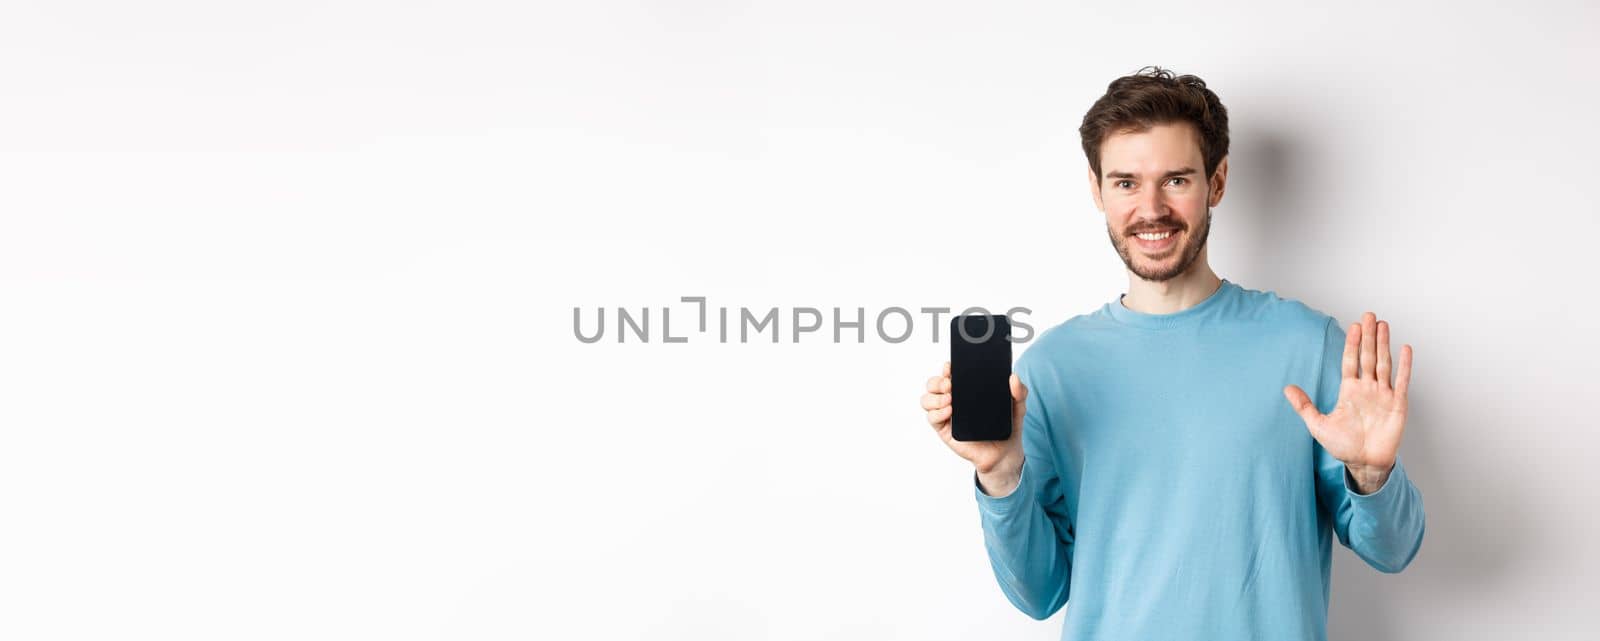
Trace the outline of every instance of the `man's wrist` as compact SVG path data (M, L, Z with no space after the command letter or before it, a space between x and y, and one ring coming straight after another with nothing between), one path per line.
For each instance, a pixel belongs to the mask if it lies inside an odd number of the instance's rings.
M1393 469L1393 464L1385 466L1354 464L1346 463L1346 469L1357 493L1363 495L1370 495L1381 489L1385 484Z
M1014 492L1020 483L1021 470L1023 465L1022 457L1018 457L1014 462L1009 460L1000 462L992 467L987 471L977 470L977 476L981 491L992 497L1002 498Z

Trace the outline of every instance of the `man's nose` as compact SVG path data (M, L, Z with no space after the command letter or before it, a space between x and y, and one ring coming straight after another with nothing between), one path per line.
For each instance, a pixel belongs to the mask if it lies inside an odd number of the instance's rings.
M1152 220L1166 217L1169 212L1164 196L1160 189L1149 189L1143 194L1140 199L1137 213L1139 217Z

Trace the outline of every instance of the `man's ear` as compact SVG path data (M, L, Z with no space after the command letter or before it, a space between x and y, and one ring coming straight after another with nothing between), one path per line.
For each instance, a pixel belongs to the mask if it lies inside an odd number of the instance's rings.
M1220 203L1224 194L1226 184L1228 165L1228 158L1226 155L1220 162L1212 176L1209 180L1210 184L1210 193L1208 201L1208 206L1215 207Z
M1103 212L1104 210L1103 200L1101 194L1099 182L1092 167L1087 170L1087 176L1091 194L1097 209Z

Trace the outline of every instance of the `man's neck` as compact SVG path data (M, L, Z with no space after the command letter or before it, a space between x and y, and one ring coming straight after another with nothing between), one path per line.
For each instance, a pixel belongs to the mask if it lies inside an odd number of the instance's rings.
M1134 311L1150 314L1169 314L1178 312L1200 303L1216 292L1221 285L1221 280L1203 260L1199 260L1185 273L1163 282L1152 282L1144 280L1129 271L1130 284L1128 291L1121 299L1121 304Z

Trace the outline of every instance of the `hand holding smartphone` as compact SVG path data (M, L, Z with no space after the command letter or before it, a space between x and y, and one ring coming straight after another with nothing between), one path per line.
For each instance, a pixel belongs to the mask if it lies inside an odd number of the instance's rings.
M951 324L951 360L944 363L942 373L929 378L920 402L929 423L947 447L974 466L981 490L992 496L1006 496L1018 486L1025 458L1022 437L1028 390L1011 370L1009 327L1006 317L957 317ZM960 436L954 433L953 420L959 418ZM995 328L992 332L985 332L986 326Z

